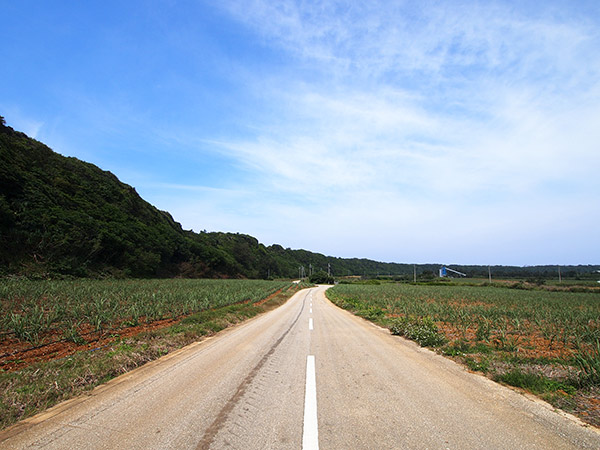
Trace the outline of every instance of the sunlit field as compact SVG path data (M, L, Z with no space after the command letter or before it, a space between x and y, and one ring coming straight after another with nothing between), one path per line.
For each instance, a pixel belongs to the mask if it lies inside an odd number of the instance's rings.
M466 364L469 369L485 373L497 380L527 389L566 409L578 410L589 422L598 423L598 389L600 382L600 292L589 287L573 288L576 292L553 290L554 286L543 288L525 287L521 282L492 285L466 285L459 281L440 285L416 285L393 283L376 285L354 284L340 284L326 292L334 303L359 315L389 328L392 333L404 336Z

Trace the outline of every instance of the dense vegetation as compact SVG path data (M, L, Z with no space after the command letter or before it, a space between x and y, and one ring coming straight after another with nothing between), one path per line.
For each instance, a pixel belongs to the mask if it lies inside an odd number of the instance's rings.
M80 333L117 330L126 326L133 326L165 319L176 319L205 310L243 302L254 303L280 290L289 288L292 283L283 281L249 280L196 280L186 279L164 280L159 279L149 280L130 279L126 280L30 280L12 279L0 283L0 306L8 313L0 318L0 336L13 335L17 338L37 345L44 340L73 340L81 339Z
M552 349L579 349L600 339L600 291L591 288L585 292L514 289L509 286L469 285L450 284L441 286L413 285L398 283L377 285L341 284L326 292L328 297L337 302L347 302L367 305L392 317L428 317L445 326L454 327L457 335L463 339L470 329L475 331L488 342L495 342L503 346L514 337L514 343L525 344L525 336L534 336L545 339L545 344Z
M346 259L330 257L304 250L292 250L279 245L265 246L251 236L231 233L185 231L167 212L161 211L142 199L133 188L119 181L113 174L76 158L59 155L43 144L6 125L0 115L0 276L12 274L43 278L62 276L87 277L216 277L237 278L297 277L300 266L304 266L306 275L330 268L334 276L388 276L411 279L414 267L410 264L383 263L365 259ZM555 276L556 267L492 267L494 276ZM565 275L575 277L590 274L600 266L578 266L563 269ZM459 270L474 276L487 276L487 266L454 266ZM433 277L440 265L417 265L419 277Z

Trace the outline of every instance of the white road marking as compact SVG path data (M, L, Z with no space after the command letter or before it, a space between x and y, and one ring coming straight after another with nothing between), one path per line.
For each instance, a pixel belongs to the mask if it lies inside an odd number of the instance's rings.
M313 319L311 318L309 318L309 330L313 330Z
M306 378L305 400L304 413L304 422L302 446L303 450L318 450L318 431L317 408L316 387L315 364L315 359L314 355L307 355Z
M312 308L311 306L309 313L310 312L311 315L313 313Z

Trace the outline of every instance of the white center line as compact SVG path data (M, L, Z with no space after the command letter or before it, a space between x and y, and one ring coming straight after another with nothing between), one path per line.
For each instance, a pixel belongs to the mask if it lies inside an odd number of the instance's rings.
M309 330L313 330L313 319L311 318L309 318Z
M313 311L311 306L309 313L310 312L311 315Z
M314 355L307 355L306 378L305 400L304 411L304 422L302 446L303 450L318 450L318 431L317 408L316 387L315 364L315 359Z

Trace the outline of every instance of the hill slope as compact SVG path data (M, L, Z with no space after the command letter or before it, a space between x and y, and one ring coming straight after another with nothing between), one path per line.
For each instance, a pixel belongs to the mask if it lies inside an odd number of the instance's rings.
M57 154L43 144L5 126L0 126L0 228L2 235L0 261L9 272L57 272L81 276L96 272L113 271L129 275L150 275L162 270L170 271L172 265L186 259L186 241L180 226L166 213L158 210L140 198L133 188L120 182L114 175L91 164Z
M298 274L298 266L311 264L316 268L326 269L329 262L337 266L342 274L341 260L306 251L285 249L278 245L266 247L250 236L230 233L197 233L186 231L166 212L160 211L140 197L133 187L121 182L111 173L76 158L59 155L43 144L5 125L2 119L0 125L0 274L17 274L29 276L46 276L50 275L162 277L169 276L204 277L237 277L264 278L268 276L292 277ZM363 273L364 264L349 264L344 269ZM368 261L369 268L385 264Z
M161 211L142 199L132 187L119 181L113 174L76 158L59 155L43 144L5 125L4 119L0 115L0 275L52 276L59 275L81 276L186 277L241 277L256 278L297 276L299 266L304 266L307 274L310 264L314 270L326 270L329 264L334 275L413 275L413 265L380 262L364 259L342 259L302 250L285 249L279 245L265 246L249 235L215 232L197 233L184 230L167 212ZM504 276L533 276L552 272L556 269L548 266L535 268L495 267L493 273ZM454 267L471 275L487 276L487 267L476 266ZM578 266L570 268L571 274L589 273L599 267ZM417 266L417 273L436 272L439 264Z

